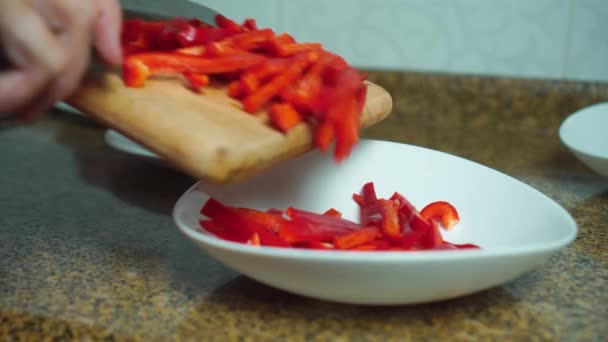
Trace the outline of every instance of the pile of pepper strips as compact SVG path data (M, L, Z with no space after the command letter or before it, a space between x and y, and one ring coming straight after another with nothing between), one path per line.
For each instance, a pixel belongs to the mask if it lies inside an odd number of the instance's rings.
M290 207L284 212L278 209L271 209L264 211L227 206L212 198L206 201L200 213L208 218L200 221L200 225L208 232L224 240L262 246L285 247L329 250L378 251L445 250L460 249L475 249L480 247L472 244L453 244L443 240L439 227L450 229L459 222L458 211L448 202L434 202L426 206L420 212L401 194L395 193L388 199L378 198L373 183L366 183L360 193L354 194L353 198L360 208L360 224L341 217L341 213L333 208L321 214L306 211Z
M299 43L289 34L275 34L270 28L259 29L254 19L246 19L242 25L222 16L216 16L216 28L196 19L177 18L164 21L149 21L134 19L124 21L121 39L124 53L123 78L125 85L131 87L142 87L148 78L159 75L181 76L194 91L200 91L212 81L227 83L229 95L240 100L245 111L253 114L267 108L271 125L285 133L303 121L314 127L314 142L319 150L326 151L335 139L334 159L339 162L347 157L358 140L360 118L366 97L367 87L363 82L366 76L350 66L343 58L325 50L320 43Z

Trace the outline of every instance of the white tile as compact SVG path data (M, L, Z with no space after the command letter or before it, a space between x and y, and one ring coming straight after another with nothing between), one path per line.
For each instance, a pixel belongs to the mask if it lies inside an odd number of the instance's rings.
M447 33L444 26L438 24L440 20L437 16L443 7L440 1L419 1L385 0L381 1L347 0L326 1L322 0L311 0L304 2L283 2L283 29L295 35L297 39L309 41L320 41L329 49L342 55L357 66L394 69L423 68L437 68L447 63Z
M447 20L450 30L450 71L493 74L528 77L557 78L561 76L565 56L566 38L568 26L569 0L536 0L532 1L516 0L509 1L459 0L451 2L452 17Z
M260 27L269 27L275 29L278 27L278 7L281 0L192 0L211 8L225 16L237 21L241 22L246 18L255 18Z
M572 22L572 27L565 70L565 77L573 79L578 79L608 81L608 1L604 0L574 0L574 4Z
M454 0L449 2L436 0L386 0L373 2L362 0L310 0L305 2L283 1L282 27L293 34L299 39L321 41L329 48L345 56L354 64L359 66L389 69L406 69L495 74L534 77L560 77L563 65L568 18L569 0L536 0L532 1L516 0Z

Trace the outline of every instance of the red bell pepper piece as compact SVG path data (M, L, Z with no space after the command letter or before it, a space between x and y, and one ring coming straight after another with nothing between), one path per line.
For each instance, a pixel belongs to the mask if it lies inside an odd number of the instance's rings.
M204 74L200 74L189 72L184 72L184 76L189 83L190 87L194 90L198 92L204 87L208 85L210 82L209 76Z
M438 201L429 204L421 210L421 214L423 218L429 221L439 221L444 229L449 229L456 225L459 221L459 216L457 211L450 203L442 201Z
M351 232L360 228L359 224L340 218L318 214L293 208L288 208L286 213L291 219L292 225L285 225L279 234L287 241L291 243L297 242L318 241L328 242L333 240L335 236L346 234Z
M261 244L260 238L258 233L253 233L255 234L252 234L251 238L244 243L249 244L255 246L260 246Z
M222 204L214 199L209 199L201 209L201 213L211 219L220 226L224 227L242 238L247 239L251 237L254 233L258 234L262 244L270 246L287 247L290 245L275 232L280 230L282 225L286 225L290 223L275 215L249 209L233 208Z
M255 19L249 18L247 18L243 23L243 27L250 30L258 30L258 27Z
M376 239L380 234L380 232L378 228L374 226L369 226L351 232L346 234L335 237L334 244L337 248L342 249L348 249L362 245L370 242Z
M399 208L399 204L394 201L382 199L379 199L377 203L378 203L380 213L382 217L382 221L381 226L383 234L390 239L396 241L400 240L403 236L400 225L398 212Z
M248 95L258 89L262 81L266 80L268 77L273 76L281 72L289 66L290 60L286 59L281 59L271 58L273 59L268 59L262 64L250 70L244 72L240 77L244 91L245 90Z
M229 29L237 31L242 31L243 27L234 21L224 16L220 15L216 15L215 20L217 26L221 28Z
M218 225L213 221L209 220L201 220L199 223L203 229L212 234L220 238L228 241L244 243L245 241L241 236L223 228Z
M316 61L318 54L314 52L310 52L297 55L289 66L281 73L276 76L270 81L253 93L246 97L243 101L245 111L251 113L255 113L271 99L280 92L282 88L293 82L300 76L307 66Z
M270 120L274 126L281 132L286 133L291 129L300 124L303 120L302 116L291 104L285 103L275 103L270 107L269 114Z
M315 144L319 150L319 151L324 152L328 150L331 143L334 139L334 128L332 122L325 120L318 125L315 130Z
M340 218L342 217L342 213L334 208L331 208L322 214L325 215L330 216L338 218Z
M203 45L194 45L189 47L181 48L174 50L175 53L188 55L195 56L201 56L205 55L206 51L206 47Z
M223 73L241 70L254 66L263 62L263 57L251 54L246 54L223 57L224 58L209 59L193 56L176 54L174 53L155 52L153 53L141 53L132 55L126 58L123 65L125 85L130 86L141 86L149 76L161 74L182 74L186 72L201 74L210 74Z
M271 208L266 211L266 212L270 214L277 215L275 216L283 217L284 213L284 211L276 208Z
M364 201L362 196L360 194L354 193L352 197L355 202L361 207L364 205Z

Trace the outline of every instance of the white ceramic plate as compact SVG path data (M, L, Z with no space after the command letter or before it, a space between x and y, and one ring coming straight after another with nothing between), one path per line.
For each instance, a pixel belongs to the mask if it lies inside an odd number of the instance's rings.
M107 130L104 137L107 144L112 147L120 151L131 154L146 158L160 159L158 155L154 153L143 147L137 143L123 135L113 130Z
M565 210L545 195L517 180L481 165L448 154L409 145L367 140L363 140L349 160L339 167L329 157L313 152L285 163L256 178L228 187L197 183L182 196L175 205L173 215L179 229L213 257L237 271L261 282L293 293L325 300L348 303L393 305L436 301L465 295L504 283L542 264L554 253L570 243L576 236L576 223ZM303 250L250 246L221 240L201 230L198 222L202 217L199 211L209 195L227 204L263 209L273 207L284 208L290 205L318 212L334 207L343 212L346 218L357 219L358 210L350 195L368 181L374 181L379 196L389 196L395 191L401 192L419 208L432 201L447 200L459 210L461 221L453 230L443 234L447 241L458 243L474 243L482 246L482 250L400 252L347 252Z
M601 175L608 178L608 103L600 103L582 109L574 113L565 120L562 124L559 131L560 138L564 144L573 152L576 157L592 169Z

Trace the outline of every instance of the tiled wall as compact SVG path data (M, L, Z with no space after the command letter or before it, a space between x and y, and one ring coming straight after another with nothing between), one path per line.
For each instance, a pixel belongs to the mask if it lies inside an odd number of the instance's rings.
M518 77L596 80L608 81L608 0L299 0L196 0L239 20L248 16L257 17L260 24L293 34L297 39L322 42L329 49L343 55L353 64L362 67L385 69L425 70L445 72L517 76Z

